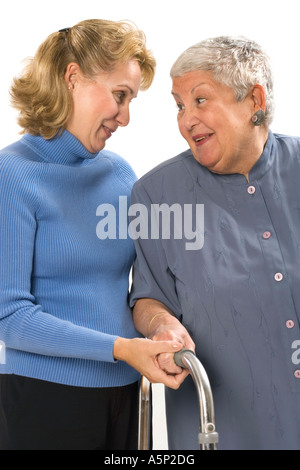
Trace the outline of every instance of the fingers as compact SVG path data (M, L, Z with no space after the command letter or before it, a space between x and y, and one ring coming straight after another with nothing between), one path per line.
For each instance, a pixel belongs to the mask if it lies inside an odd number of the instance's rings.
M172 329L166 328L158 330L149 338L154 341L167 341L180 342L186 348L195 351L195 345L192 339L185 328L181 325L179 327Z
M175 340L176 341L155 341L151 342L153 350L157 355L166 353L170 353L175 354L173 353L180 351L184 345L180 342Z
M160 369L159 368L155 374L155 378L153 377L147 377L150 382L153 383L161 383L170 388L174 389L178 389L188 374L186 370L182 370L180 374L170 375L168 374L164 371Z
M152 366L150 364L148 369L144 371L144 374L151 383L161 383L172 389L177 389L181 384L186 377L186 373L182 371L180 367L176 366L173 357L174 357L174 353L180 351L183 347L182 343L173 341L152 341L146 339L147 344L151 351L152 361ZM171 376L168 371L163 369L158 362L158 358L162 357L166 357L166 362L172 362L177 369L173 372Z
M163 353L162 355L161 353L157 359L158 364L160 368L169 374L179 374L182 372L182 368L176 365L174 361L174 355L169 353Z

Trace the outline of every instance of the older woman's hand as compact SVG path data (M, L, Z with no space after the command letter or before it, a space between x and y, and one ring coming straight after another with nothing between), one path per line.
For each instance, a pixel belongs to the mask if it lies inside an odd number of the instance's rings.
M182 347L195 351L195 345L189 334L182 324L178 321L162 303L152 299L141 299L137 301L134 310L134 320L136 328L146 336L153 341L174 341L182 344ZM177 378L176 383L182 384L189 372L177 366L174 361L174 353L164 351L157 358L157 363L163 372L169 375Z
M158 316L153 320L151 331L148 337L154 341L177 341L181 343L184 348L195 351L195 345L187 331L177 319L172 315L166 313ZM166 353L162 353L158 358L158 363L162 370L169 374L175 374L180 376L181 384L189 372L177 366L174 361L174 354Z

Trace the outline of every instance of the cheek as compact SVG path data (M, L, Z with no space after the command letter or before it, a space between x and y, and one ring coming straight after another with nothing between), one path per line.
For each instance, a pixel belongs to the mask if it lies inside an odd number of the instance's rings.
M74 110L76 114L82 123L82 124L87 123L94 119L94 115L95 115L97 111L96 107L96 103L91 94L87 93L83 96L77 96L77 99L74 100Z
M182 136L187 140L188 140L189 136L189 134L185 127L182 119L181 118L177 118L177 122L179 131Z
M117 108L117 104L115 100L111 94L106 92L106 90L99 90L95 87L92 86L85 88L84 93L81 93L77 98L77 109L83 114L80 116L84 116L86 121L100 121L104 119L108 119L112 115L116 113Z
M103 97L103 96L98 99L99 100L94 100L94 103L92 103L95 118L99 120L107 120L114 119L118 113L119 112L119 108L118 104L114 98L109 96Z

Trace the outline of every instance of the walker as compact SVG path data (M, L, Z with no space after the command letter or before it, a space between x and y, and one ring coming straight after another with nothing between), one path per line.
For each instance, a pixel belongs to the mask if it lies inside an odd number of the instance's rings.
M199 402L200 420L200 431L198 435L198 441L200 446L200 450L217 450L218 434L215 429L215 422L213 398L209 380L205 370L203 366L199 360L191 350L183 349L174 354L175 363L180 367L189 369L192 378L196 387ZM150 444L151 422L150 416L151 400L151 383L143 376L141 380L139 395L139 435L138 450L148 450Z

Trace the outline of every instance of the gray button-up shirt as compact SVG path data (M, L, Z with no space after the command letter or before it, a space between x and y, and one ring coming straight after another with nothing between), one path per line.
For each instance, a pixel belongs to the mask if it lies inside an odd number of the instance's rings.
M148 236L145 236L145 226L136 241L137 256L131 302L143 297L155 298L166 304L182 322L191 335L196 345L196 353L206 369L212 387L215 405L216 429L219 434L219 449L300 449L300 331L299 327L300 305L300 139L270 133L263 154L250 172L248 183L243 175L217 175L198 164L189 150L163 163L141 178L135 185L132 196L132 204L140 204L148 210ZM195 388L189 377L178 391L166 390L168 430L170 449L198 449L199 411ZM154 208L162 208L163 203L170 209L170 234L157 236L157 228L151 233L150 225L154 226ZM161 226L167 223L161 213Z

